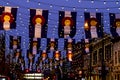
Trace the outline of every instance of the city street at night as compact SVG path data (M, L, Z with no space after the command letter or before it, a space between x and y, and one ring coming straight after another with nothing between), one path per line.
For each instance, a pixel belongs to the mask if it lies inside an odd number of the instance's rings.
M0 80L120 80L120 0L1 0L0 3Z

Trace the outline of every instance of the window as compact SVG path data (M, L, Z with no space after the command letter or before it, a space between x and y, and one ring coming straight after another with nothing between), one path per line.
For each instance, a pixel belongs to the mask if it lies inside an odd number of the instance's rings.
M120 64L120 49L118 52L118 60Z
M94 66L97 62L97 51L93 52L93 64Z
M106 47L105 45L105 60L107 61L111 60L111 45L107 45Z
M117 52L115 52L115 58L114 56L115 64L117 64Z
M102 48L100 48L99 51L98 55L99 57L99 61L101 61L102 55Z

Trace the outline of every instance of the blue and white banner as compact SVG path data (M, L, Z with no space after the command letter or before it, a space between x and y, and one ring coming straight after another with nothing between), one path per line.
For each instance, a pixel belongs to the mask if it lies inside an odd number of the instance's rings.
M81 39L82 46L83 50L82 48L84 54L85 53L90 53L91 49L90 42L91 44L91 40L89 39Z
M42 62L43 61L45 61L48 57L47 51L46 50L42 50L41 53Z
M59 25L58 32L59 38L73 38L75 36L76 32L76 17L77 13L76 12L66 11L59 11Z
M6 30L15 29L16 27L16 20L17 12L17 8L14 8L6 6L4 7L0 7L0 16L1 14L0 19L0 30Z
M102 17L102 13L94 13L86 12L84 13L85 21L84 27L85 29L85 34L87 39L90 38L99 38L103 37L103 24Z
M36 38L46 38L47 36L48 22L48 10L38 9L30 9L30 19L29 32L29 37Z
M13 50L17 49L20 49L21 47L21 36L10 36L10 49L15 49Z
M53 51L58 49L58 39L51 38L47 38L47 50L50 51L50 50Z
M14 54L15 62L18 63L20 58L22 58L22 54L20 49L16 49L14 52Z
M59 60L60 60L61 55L61 51L55 51L53 52L54 56L54 59L58 61Z
M34 56L28 49L27 52L28 64L29 71L32 71L33 69L34 57Z
M120 37L120 12L119 14L115 13L111 13L109 14L110 18L110 31L113 37Z
M33 55L38 54L39 54L40 47L41 41L41 39L39 38L30 38L30 41L29 45L30 43L30 48L29 49Z
M74 39L68 38L70 39L64 39L64 49L67 50L73 50L75 42L75 39Z
M71 50L67 50L69 51L66 51L66 55L68 56L66 56L68 61L73 61L73 52Z

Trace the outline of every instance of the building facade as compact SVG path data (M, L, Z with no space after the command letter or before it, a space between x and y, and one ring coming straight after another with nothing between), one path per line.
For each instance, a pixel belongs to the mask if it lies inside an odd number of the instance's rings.
M113 63L112 72L113 70L112 75L115 80L120 80L120 40L114 40L113 43Z
M84 55L84 73L86 74L85 78L86 76L87 80L100 80L104 77L103 76L107 79L105 80L113 80L111 74L112 76L112 69L111 71L112 67L112 47L113 43L111 41L111 37L109 35L105 35L104 38L100 39L93 39L91 43L90 42L91 50L88 54Z
M103 38L99 40L93 41L92 50L92 70L93 68L92 72L93 78L94 80L98 80L102 78L103 78L103 75L106 79L107 80L111 80L111 70L110 70L112 66L110 65L111 63L112 57L111 59L112 53L112 46L111 37L107 35L105 35L104 38ZM103 66L104 64L104 68Z

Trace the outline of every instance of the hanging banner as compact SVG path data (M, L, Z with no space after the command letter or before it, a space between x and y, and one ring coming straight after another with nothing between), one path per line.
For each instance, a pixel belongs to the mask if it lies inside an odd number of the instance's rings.
M28 49L27 52L27 57L29 62L28 63L29 72L30 71L34 70L33 69L34 57L34 56Z
M38 60L37 64L38 62L37 71L40 71L40 73L43 69L43 61L40 56L38 59Z
M76 17L77 13L76 12L66 11L59 11L59 25L58 32L59 38L73 38L75 36L76 32Z
M47 38L47 49L48 51L52 50L53 51L58 49L58 39L51 38Z
M46 50L43 50L41 53L41 55L42 61L46 60L48 56Z
M48 20L48 10L36 9L30 9L30 19L29 32L29 37L36 38L46 38L47 36Z
M91 44L91 40L89 39L81 39L82 47L83 53L87 53L85 54L90 53L91 49L90 42Z
M29 45L30 43L30 48L29 49L33 55L38 54L39 54L40 47L41 41L41 39L39 38L30 38L30 41Z
M20 58L22 57L21 50L20 49L16 49L14 52L14 54L15 62L18 63Z
M75 39L74 39L68 38L70 39L64 39L64 49L67 50L73 50L75 42Z
M21 36L10 36L10 49L15 49L13 50L17 49L20 49L21 47Z
M115 13L111 13L109 14L110 20L110 31L113 37L119 37L120 35L120 12L119 14Z
M50 71L52 71L53 67L53 59L49 59L49 61Z
M25 69L25 61L23 56L19 58L19 62L21 66L21 70L24 71Z
M61 53L60 51L54 51L53 55L54 53L54 59L58 61L59 59L60 61Z
M60 64L59 62L60 66L63 66L63 59L60 59Z
M0 7L0 16L1 14L0 19L0 30L6 30L15 29L16 27L16 22L17 12L17 8L14 8L6 6L4 7Z
M84 13L85 21L84 27L85 31L85 34L87 39L90 38L98 38L103 37L103 28L102 15L101 13L94 13L86 12Z
M67 54L67 57L68 61L72 61L73 59L73 55L72 51L68 50L66 54Z

